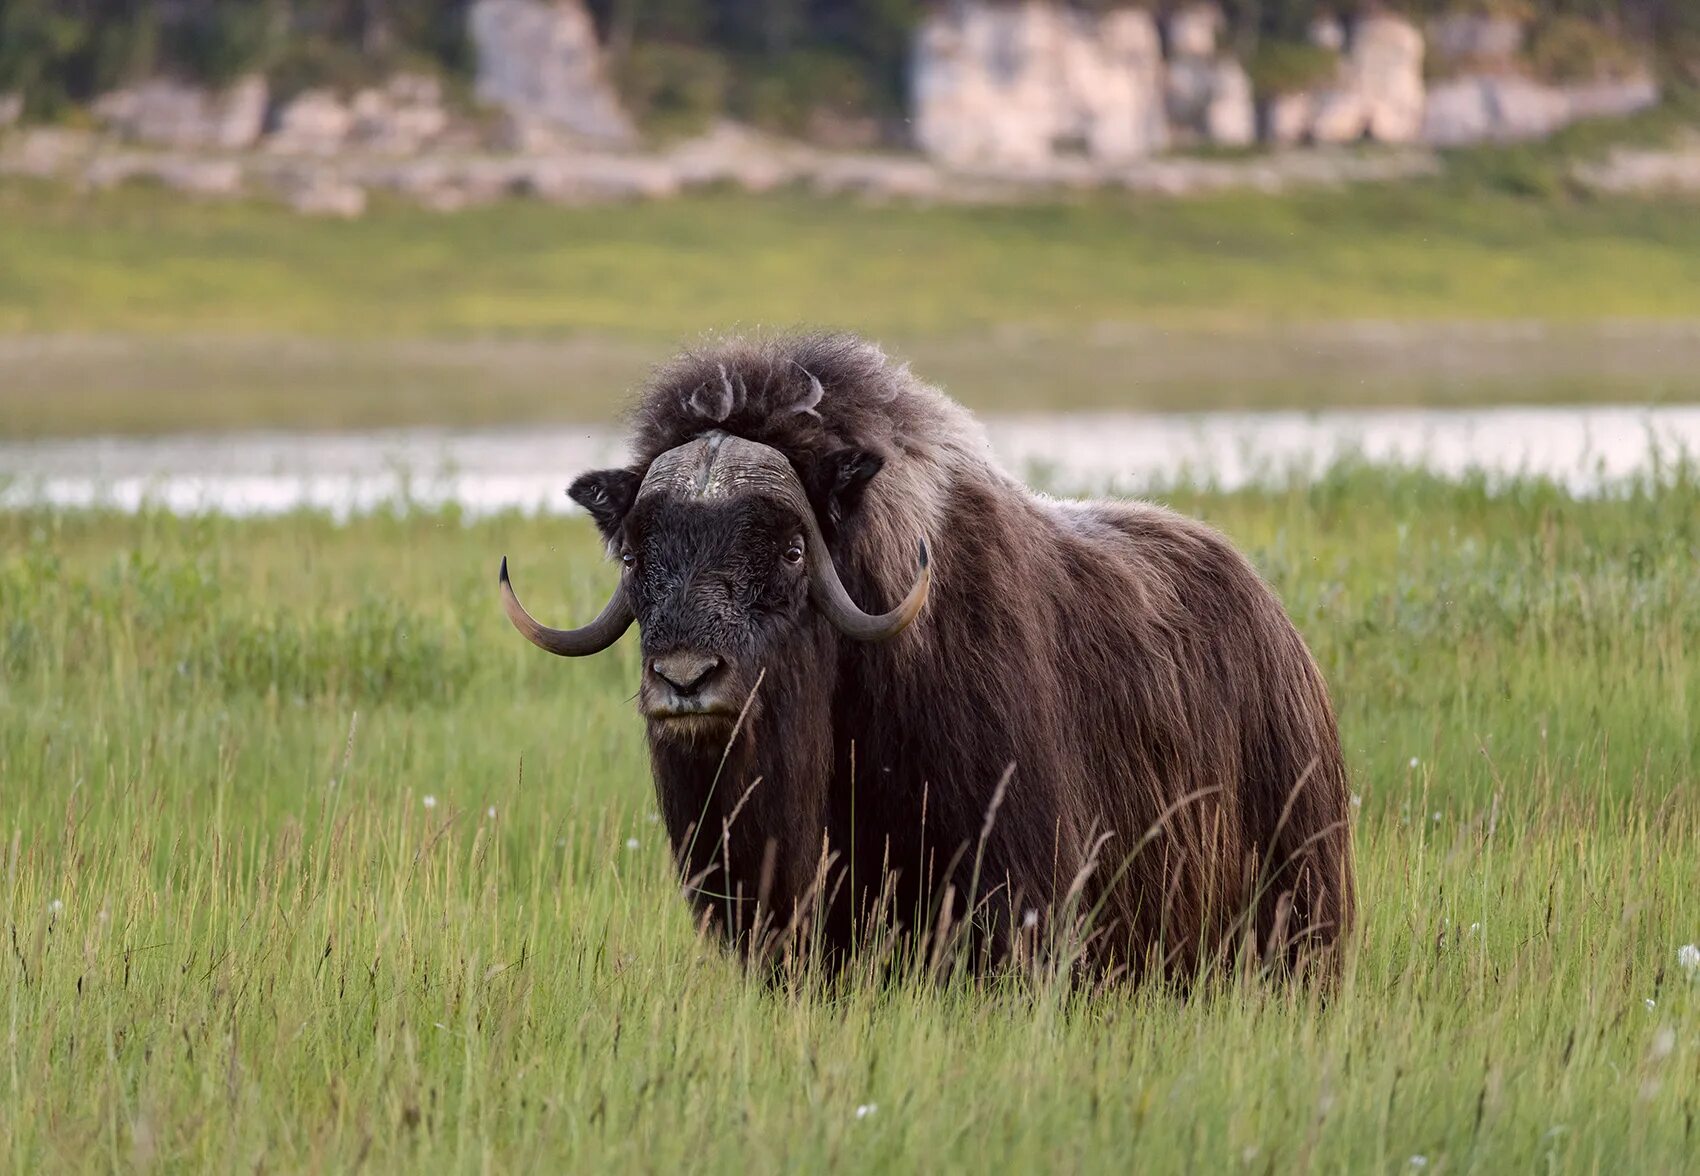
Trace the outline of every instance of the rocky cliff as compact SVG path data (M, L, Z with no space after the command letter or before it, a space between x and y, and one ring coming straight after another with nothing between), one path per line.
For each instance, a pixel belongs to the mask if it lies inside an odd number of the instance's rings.
M378 190L445 211L518 193L567 202L666 196L690 187L722 183L758 190L801 181L822 190L929 199L997 199L1037 186L1114 186L1179 194L1235 185L1274 190L1293 185L1391 178L1434 170L1431 148L1537 139L1581 118L1624 116L1660 100L1651 72L1632 59L1615 59L1610 69L1548 82L1530 63L1525 25L1506 16L1451 15L1424 26L1380 11L1348 23L1325 18L1312 24L1304 82L1255 85L1218 5L1199 0L1168 8L1160 19L1145 6L1080 8L1043 0L960 0L937 7L915 31L910 73L911 141L886 152L838 152L725 124L665 149L646 149L619 100L584 0L473 0L466 11L477 109L455 108L435 75L405 72L351 91L322 86L280 96L256 73L218 90L160 78L105 94L91 107L100 135L54 128L15 129L0 145L0 172L64 176L94 188L144 178L202 197L272 191L305 213L356 216ZM1280 150L1223 159L1187 155L1198 146L1249 148L1261 143ZM16 95L0 95L0 132L22 112ZM1398 148L1377 156L1338 150L1362 141Z

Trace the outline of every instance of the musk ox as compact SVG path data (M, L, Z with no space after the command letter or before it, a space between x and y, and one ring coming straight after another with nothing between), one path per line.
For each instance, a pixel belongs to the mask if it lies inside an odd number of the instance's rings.
M1354 919L1348 780L1329 698L1315 662L1271 590L1218 532L1166 509L1137 501L1061 501L1032 492L995 464L981 430L965 410L857 337L823 336L718 343L665 366L636 403L630 465L581 475L568 493L591 514L621 572L603 613L582 629L556 630L535 622L517 601L503 560L500 584L507 615L529 640L551 653L578 657L608 648L636 619L642 636L641 707L660 807L685 887L703 920L750 956L804 943L813 957L841 963L859 951L933 960L944 944L971 945L971 960L1058 959L1101 976L1162 976L1180 982L1237 960L1327 976Z

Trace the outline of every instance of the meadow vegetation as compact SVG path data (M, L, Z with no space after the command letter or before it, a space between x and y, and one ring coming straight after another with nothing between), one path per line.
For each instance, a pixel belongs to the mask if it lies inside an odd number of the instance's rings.
M1536 479L1454 481L1346 463L1314 481L1229 493L1177 488L1162 497L1225 528L1272 580L1315 650L1336 698L1354 774L1364 929L1334 998L1232 980L1182 999L1159 990L1090 994L1056 976L765 989L695 935L673 884L633 708L634 642L582 663L545 658L507 629L494 599L496 559L511 554L531 606L550 619L589 616L613 578L585 521L390 511L339 525L311 513L261 521L26 510L0 515L0 888L0 1011L9 1055L0 1070L0 1154L13 1169L119 1167L631 1169L1242 1170L1437 1171L1691 1168L1700 1103L1700 976L1679 964L1678 947L1700 939L1700 581L1700 475L1681 465L1592 501Z
M853 328L881 339L977 408L1106 407L1181 408L1690 399L1700 391L1700 218L1683 202L1596 201L1549 190L1558 159L1535 149L1456 159L1461 179L1278 198L1242 194L1175 202L1106 196L1014 207L881 207L789 194L760 197L712 194L652 204L565 209L520 201L449 216L390 206L352 224L306 220L262 203L200 204L144 188L88 195L14 180L0 184L0 436L278 425L308 427L605 419L646 367L703 331L816 325Z

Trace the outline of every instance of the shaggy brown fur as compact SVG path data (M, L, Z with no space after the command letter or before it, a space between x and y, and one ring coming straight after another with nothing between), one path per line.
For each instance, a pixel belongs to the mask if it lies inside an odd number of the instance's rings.
M817 623L785 665L771 663L731 750L651 738L656 783L674 845L704 913L749 948L755 927L825 911L813 930L841 955L866 944L872 927L937 938L941 926L969 927L977 951L1001 960L1031 944L1076 942L1092 969L1184 979L1236 958L1331 971L1355 915L1348 782L1329 698L1315 663L1270 589L1218 532L1145 502L1060 502L1029 491L995 464L981 430L965 410L853 336L725 342L682 357L660 372L634 410L633 469L713 428L777 447L810 489L838 569L852 596L869 608L889 607L915 579L917 535L930 542L935 580L927 607L910 629L885 644L856 644ZM821 479L843 450L869 451L884 462L846 518Z

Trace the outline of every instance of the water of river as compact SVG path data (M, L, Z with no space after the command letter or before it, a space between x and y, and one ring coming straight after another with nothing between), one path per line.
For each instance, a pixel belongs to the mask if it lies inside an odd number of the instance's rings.
M1681 454L1700 456L1700 405L1651 408L1595 407L1180 414L1097 413L991 417L986 422L993 450L1007 466L1055 490L1138 492L1190 480L1230 487L1317 470L1344 456L1412 465L1452 477L1478 470L1494 478L1523 473L1552 477L1582 494L1607 489ZM0 508L39 504L137 509L147 503L180 512L275 513L306 507L345 515L387 506L455 502L474 515L503 510L563 512L573 509L562 491L577 472L622 460L620 435L604 427L558 426L454 432L424 429L342 434L266 433L0 442Z

